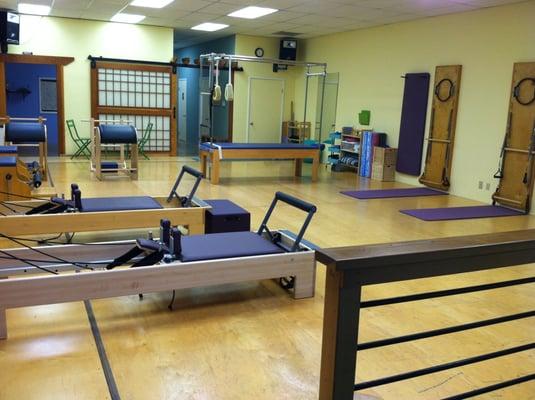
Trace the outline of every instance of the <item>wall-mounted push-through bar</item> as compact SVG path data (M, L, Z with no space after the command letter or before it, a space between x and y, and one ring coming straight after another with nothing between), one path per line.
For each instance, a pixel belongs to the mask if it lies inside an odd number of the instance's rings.
M530 209L531 195L533 190L535 161L534 157L535 153L535 62L515 63L513 73L512 86L506 131L501 151L500 162L495 178L499 179L499 184L493 196L493 202L528 213Z
M450 66L437 66L435 72L435 80L432 109L431 122L428 139L424 171L419 180L424 185L443 190L448 190L450 186L450 176L456 127L456 123L460 89L462 65L452 65Z

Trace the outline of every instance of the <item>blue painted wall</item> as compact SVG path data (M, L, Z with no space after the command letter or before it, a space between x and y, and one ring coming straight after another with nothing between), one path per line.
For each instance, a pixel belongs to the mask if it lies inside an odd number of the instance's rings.
M185 153L179 149L181 154L194 154L198 153L197 146L199 139L199 69L191 68L179 68L179 74L178 79L187 79L187 138L183 137L179 134L179 140L182 144L185 140L187 144ZM232 54L235 52L235 35L223 38L180 49L175 49L175 54L179 60L185 57L189 57L191 65L201 54L213 52ZM221 106L214 107L213 123L214 129L214 136L219 139L225 140L228 136L228 105L224 101ZM223 93L228 80L228 69L225 71L221 71L219 83L222 88Z
M44 116L47 120L48 154L55 156L59 154L58 141L58 128L57 113L41 113L40 108L40 89L39 78L51 78L56 79L56 65L11 63L6 63L5 70L6 82L8 90L16 90L20 88L27 88L32 92L24 98L21 94L15 93L8 93L7 98L7 113L10 117L35 118L39 116Z

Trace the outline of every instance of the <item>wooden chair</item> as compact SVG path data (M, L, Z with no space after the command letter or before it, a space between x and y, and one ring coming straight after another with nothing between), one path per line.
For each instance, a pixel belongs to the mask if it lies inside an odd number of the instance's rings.
M77 148L76 152L71 156L71 160L72 159L81 155L85 156L88 159L90 159L91 152L89 147L91 142L91 138L83 138L79 136L74 120L70 119L71 120L66 120L66 124L71 138L75 144Z
M154 125L153 124L152 122L149 122L143 133L142 138L139 140L138 147L139 154L143 156L145 159L150 160L150 159L144 150L145 146L148 142L150 140L150 136Z

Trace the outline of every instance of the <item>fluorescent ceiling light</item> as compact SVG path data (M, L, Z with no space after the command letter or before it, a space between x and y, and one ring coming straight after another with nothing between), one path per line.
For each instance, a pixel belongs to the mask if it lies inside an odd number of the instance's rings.
M134 24L139 22L146 18L142 15L123 13L118 13L111 18L110 21L114 22L127 23Z
M255 19L278 11L277 9L253 6L249 6L236 11L232 13L228 14L228 16L233 17L251 19Z
M44 15L45 16L49 14L51 10L51 6L23 3L19 3L18 6L18 12L22 14L40 15Z
M190 29L194 30L198 30L211 32L220 30L228 27L230 25L215 23L206 22L208 23L203 23L195 26Z
M154 8L162 8L173 2L175 0L135 0L130 3L131 6L141 7Z

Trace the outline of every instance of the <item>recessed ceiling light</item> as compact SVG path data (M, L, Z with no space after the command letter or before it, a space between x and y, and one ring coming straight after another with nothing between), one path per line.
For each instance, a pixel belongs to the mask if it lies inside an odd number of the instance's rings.
M227 16L233 17L251 19L255 19L278 11L277 9L253 6L249 6L229 14Z
M216 23L212 23L208 22L209 23L203 23L195 26L190 29L194 30L198 30L211 32L220 30L228 27L230 25Z
M23 3L19 3L18 6L18 12L22 14L40 15L44 15L45 16L49 14L51 10L51 6L33 4Z
M175 0L135 0L130 3L131 6L141 7L154 8L162 8L173 2Z
M123 13L118 13L109 20L113 22L128 23L134 24L139 22L146 18L142 15Z

